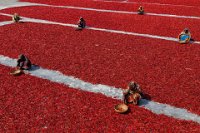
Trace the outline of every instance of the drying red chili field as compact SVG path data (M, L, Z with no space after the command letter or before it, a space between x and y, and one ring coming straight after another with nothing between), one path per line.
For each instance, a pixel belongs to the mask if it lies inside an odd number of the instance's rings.
M132 3L129 1L131 3L126 2L121 3L113 2L101 2L102 0L97 1L85 0L68 0L67 2L64 0L60 0L56 1L54 0L50 1L42 0L20 0L27 2L27 1L32 2L47 4L56 5L61 5L74 6L92 8L103 9L114 10L131 11L136 12L139 6L144 6L145 11L149 12L160 13L170 14L183 15L190 15L191 17L191 14L195 16L198 15L200 15L200 11L199 13L200 8L197 6L199 5L197 1L195 0L192 2L188 0L186 1L184 0L184 2L190 3L191 6L187 6L183 4L178 3L180 2L184 3L183 2L182 0L176 3L178 5L183 5L181 6L171 6L174 4L170 5L148 4L148 1L144 2L134 1L136 3ZM159 2L164 4L166 3L170 4L170 2ZM173 3L175 4L175 2L171 2ZM107 0L110 1L112 0ZM188 11L189 9L189 13Z
M53 24L34 23L30 22L16 23L0 26L0 40L1 46L0 51L0 55L16 58L19 54L23 53L28 56L33 63L47 69L59 71L66 75L75 77L90 83L107 85L125 89L129 81L133 80L137 82L152 101L167 104L179 108L186 109L192 113L200 115L199 97L200 89L200 73L199 69L200 65L200 44L180 44L174 41L170 41L153 38L123 34L123 32L132 32L176 38L181 31L186 27L190 29L194 40L199 42L200 38L199 31L200 19L178 18L158 16L154 16L105 12L89 11L78 9L71 9L55 7L33 6L28 7L17 7L0 10L0 13L14 14L16 12L25 17L70 24L76 24L79 17L83 15L89 27L124 31L121 33L116 33L92 30L87 28L81 31L75 31L74 27L70 27ZM110 98L98 93L87 92L26 74L16 77L9 75L9 72L14 69L0 64L0 132L80 132L84 133L93 132L118 132L122 133L126 132L130 133L155 132L199 132L200 126L197 122L182 120L164 115L158 115L144 108L131 105L130 110L127 114L119 114L114 111L114 106L122 101ZM131 6L136 8L139 4L127 3L103 2L88 0L84 1L78 0L61 0L57 1L31 0L21 0L27 2L42 3L53 5L61 5L85 7L99 9L118 10L131 11ZM148 3L176 4L185 5L185 14L182 8L177 14L177 9L171 10L170 5L162 6L147 4L147 9L152 7L151 12L158 13L164 13L180 15L200 16L198 7L194 5L198 2L188 0L184 2L172 0L169 2L156 0L152 0ZM11 20L10 17L1 15L0 22ZM192 5L197 11L190 10Z
M191 19L189 20L187 19L173 18L157 16L158 17L152 16L145 16L135 15L114 13L98 12L92 11L78 10L68 9L49 7L40 7L36 6L36 7L29 8L31 7L25 7L9 9L3 10L2 12L6 13L13 14L17 12L21 15L26 17L42 19L59 22L66 23L75 24L77 23L77 19L81 16L85 18L86 18L87 24L88 26L101 28L112 29L116 30L129 31L146 34L149 34L174 37L176 38L181 30L183 30L186 26L189 27L192 32L193 30L192 34L194 38L200 38L199 31L194 29L198 29L199 24L199 20L195 19Z
M0 15L0 22L7 21L11 21L12 19L11 18L6 16Z
M132 111L127 114L123 115L118 114L113 111L113 105L117 104L119 101L115 100L111 100L102 95L75 90L62 85L53 83L48 81L32 77L27 75L23 75L19 77L12 77L7 73L0 77L1 81L6 81L1 83L1 87L0 120L0 132L52 132L100 132L149 132L153 131L156 132L187 131L185 130L197 131L199 125L196 123L177 120L163 115L157 116L149 111L135 106L131 106ZM1 65L0 72L3 73L11 71L11 69ZM161 127L165 126L165 128Z

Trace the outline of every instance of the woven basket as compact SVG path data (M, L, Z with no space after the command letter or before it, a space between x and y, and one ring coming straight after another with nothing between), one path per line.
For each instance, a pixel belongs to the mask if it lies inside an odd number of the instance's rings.
M14 70L9 73L14 76L18 76L24 73L23 72L22 70Z
M125 104L119 104L114 107L114 108L117 113L124 113L128 111L128 106Z

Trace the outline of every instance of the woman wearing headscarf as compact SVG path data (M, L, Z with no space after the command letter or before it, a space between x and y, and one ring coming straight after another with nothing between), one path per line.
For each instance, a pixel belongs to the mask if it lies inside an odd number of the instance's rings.
M23 54L19 55L19 56L17 60L17 68L19 68L21 70L27 70L31 69L31 65L32 65L30 60L28 59L29 58L24 55Z

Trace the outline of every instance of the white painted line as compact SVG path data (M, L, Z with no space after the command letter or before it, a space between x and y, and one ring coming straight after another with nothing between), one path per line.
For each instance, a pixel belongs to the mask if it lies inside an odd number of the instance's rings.
M178 42L178 39L177 38L162 36L154 35L146 34L131 32L122 31L118 30L106 29L100 28L90 27L86 27L86 29L94 30L99 31L114 33L118 34L122 34L136 36L144 37L149 38L164 40ZM78 26L74 24L69 24L56 22L44 20L31 18L24 17L20 17L24 20L21 21L26 22L40 23L47 24L52 24L64 26L70 27L74 27L74 28ZM10 14L0 13L0 15L11 16L9 17L13 16ZM194 41L193 44L200 44L200 42L198 41Z
M114 3L119 3L134 4L139 4L154 5L165 6L180 7L184 7L195 8L193 7L198 8L200 7L197 6L192 6L184 5L170 4L158 3L154 3L150 2L152 3L146 2L135 2L123 1L119 1L105 0L92 0L98 2Z
M112 98L122 100L123 98L123 91L121 88L117 88L110 86L99 84L92 84L79 79L72 76L69 76L65 75L58 71L46 69L39 67L33 67L32 70L25 72L33 76L44 79L61 84L63 84L72 88L95 93L99 93ZM163 114L167 116L177 118L175 119L187 120L196 122L200 124L200 116L196 114L194 114L190 112L185 109L178 108L169 105L143 99L142 99L139 106L149 110L157 114ZM1 55L0 56L0 64L11 67L15 67L16 65L16 59L14 59Z

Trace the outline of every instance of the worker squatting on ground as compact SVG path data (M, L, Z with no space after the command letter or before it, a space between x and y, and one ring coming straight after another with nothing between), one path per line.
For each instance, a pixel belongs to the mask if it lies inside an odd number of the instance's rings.
M179 34L178 38L180 43L189 43L191 39L191 34L188 28L186 28Z
M78 26L77 30L81 30L86 27L86 22L81 16L78 22Z
M13 21L15 22L19 22L20 18L20 16L16 13L15 13L12 18Z
M138 13L139 15L143 15L144 13L144 9L141 5L138 9Z
M143 95L142 91L139 85L133 81L131 82L130 82L126 90L125 89L123 93L124 97L123 99L125 104L131 103L135 105L137 105L139 101L139 99L141 99Z
M30 70L32 65L31 62L25 55L21 54L21 56L20 54L17 60L17 68L21 70Z

